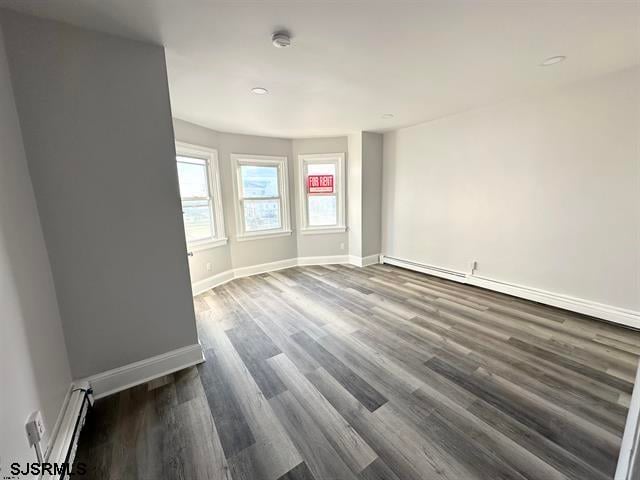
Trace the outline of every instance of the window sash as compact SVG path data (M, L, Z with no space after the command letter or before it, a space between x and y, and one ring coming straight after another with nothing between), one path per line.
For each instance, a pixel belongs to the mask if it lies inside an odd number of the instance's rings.
M240 194L241 196L239 200L241 205L243 225L244 225L244 231L248 233L259 232L265 232L279 230L283 229L283 215L284 215L281 195L269 197L259 196L245 196L244 193L242 173L241 166L272 166L276 168L277 173L278 193L280 193L281 175L281 170L279 165L268 165L246 162L244 162L238 165L238 170ZM247 223L245 204L247 200L254 202L269 202L278 201L279 216L279 226L267 229L250 229Z
M257 200L264 199L281 199L281 170L280 165L274 163L270 164L244 161L239 163L238 162L237 171L238 182L240 197L241 200L246 199L253 199ZM242 173L242 166L269 167L276 168L277 177L278 195L270 197L260 196L255 196L245 195L244 188L244 183Z
M177 155L180 159L177 163L191 164L204 166L204 178L207 194L206 196L181 196L181 205L184 218L184 202L197 201L207 202L209 213L209 228L210 234L204 237L191 240L187 239L188 245L194 245L217 239L217 227L215 219L215 211L212 199L211 190L210 165L209 160L198 157L177 153ZM185 221L185 232L186 234L187 225Z
M335 154L318 154L300 155L299 158L300 199L303 204L302 211L302 224L301 228L302 232L312 233L315 231L322 232L322 230L335 231L334 229L346 229L344 205L345 200L344 177L344 154L337 153ZM330 193L309 193L307 185L310 165L334 165L334 192ZM336 201L335 223L329 224L315 224L311 223L311 217L309 209L309 199L313 197L324 197L334 197Z
M291 234L289 214L288 196L288 173L286 156L273 156L251 155L231 154L231 160L234 167L235 176L234 187L236 199L236 215L237 235L239 240L248 240L252 238L261 238L267 236L274 236ZM257 196L245 193L242 168L247 166L256 167L270 167L276 169L277 181L277 195L267 196ZM245 204L246 201L255 202L277 202L278 208L279 225L266 229L251 229L247 222L247 216Z
M241 199L242 218L244 223L244 230L248 233L261 232L278 231L283 229L283 218L282 220L283 212L282 203L280 197L271 197L267 198L263 197L257 198L245 198ZM247 223L247 213L245 205L247 201L253 203L270 203L277 202L278 206L278 225L268 228L263 228L251 229Z
M199 250L213 246L226 244L220 187L219 169L216 150L180 142L176 142L176 164L190 164L203 166L206 186L206 196L199 195L193 196L184 196L180 193L181 206L184 219L184 204L188 202L207 202L209 218L209 228L210 234L205 237L189 240L186 230L187 226L185 221L185 236L188 248Z
M309 227L316 228L324 228L337 227L339 222L339 216L338 207L339 199L337 193L309 193L307 192L305 204L307 224ZM329 223L315 224L311 223L311 214L309 210L309 199L313 197L333 197L336 199L336 203L335 222Z

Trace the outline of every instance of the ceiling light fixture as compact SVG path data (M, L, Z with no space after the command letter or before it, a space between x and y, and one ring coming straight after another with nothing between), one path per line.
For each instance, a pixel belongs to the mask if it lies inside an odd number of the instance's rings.
M394 117L394 115L389 113L388 113L381 115L381 118L386 119L390 119Z
M289 33L283 31L279 31L272 34L272 41L273 45L277 48L285 48L291 46L291 41Z
M268 94L268 90L266 88L260 87L255 87L251 89L251 92L257 95L263 95Z
M542 66L549 66L562 62L566 60L566 56L554 56L546 59L539 65Z

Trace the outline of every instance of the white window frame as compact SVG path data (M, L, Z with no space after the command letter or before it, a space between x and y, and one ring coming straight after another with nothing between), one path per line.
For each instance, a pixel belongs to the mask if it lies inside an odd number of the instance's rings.
M176 157L180 156L189 157L206 161L206 168L209 192L208 200L211 213L211 218L214 223L213 227L215 234L209 238L192 242L187 241L187 247L190 252L204 250L220 246L226 245L228 240L225 231L221 189L220 173L217 150L197 145L181 142L176 142ZM190 198L184 197L180 194L181 205L183 200L190 200Z
M340 233L346 231L345 184L345 153L328 153L326 154L302 154L298 156L298 176L299 198L301 217L301 224L300 232L305 235L314 234L321 234ZM306 165L313 164L323 164L332 163L336 165L335 171L334 188L337 201L336 204L337 222L335 226L313 226L309 225L308 214L308 201Z
M233 184L235 201L234 202L236 221L236 240L243 241L291 235L290 212L288 186L288 162L286 156L272 156L241 154L231 154L231 159L234 178ZM246 231L244 219L244 209L243 202L244 200L240 167L244 165L255 166L265 166L276 167L278 170L278 181L279 197L272 197L280 200L280 211L281 225L278 229L263 230L252 232Z

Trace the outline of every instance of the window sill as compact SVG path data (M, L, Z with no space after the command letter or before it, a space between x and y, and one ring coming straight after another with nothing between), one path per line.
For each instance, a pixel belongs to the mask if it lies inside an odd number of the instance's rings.
M191 252L195 252L202 251L226 245L228 240L225 236L225 238L215 239L217 240L205 241L200 243L188 244L186 249Z
M286 236L290 236L293 232L290 230L277 230L279 231L268 232L264 231L262 232L250 233L241 235L237 235L236 240L240 242L252 240L281 237Z
M301 229L300 232L303 235L326 234L343 233L347 230L345 226L340 226L338 227L312 227Z

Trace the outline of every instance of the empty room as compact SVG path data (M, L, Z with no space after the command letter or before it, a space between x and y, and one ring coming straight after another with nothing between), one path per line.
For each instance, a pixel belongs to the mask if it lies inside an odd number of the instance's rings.
M479 1L325 0L0 0L0 475L1 479L202 480L640 480L640 3L636 0Z

